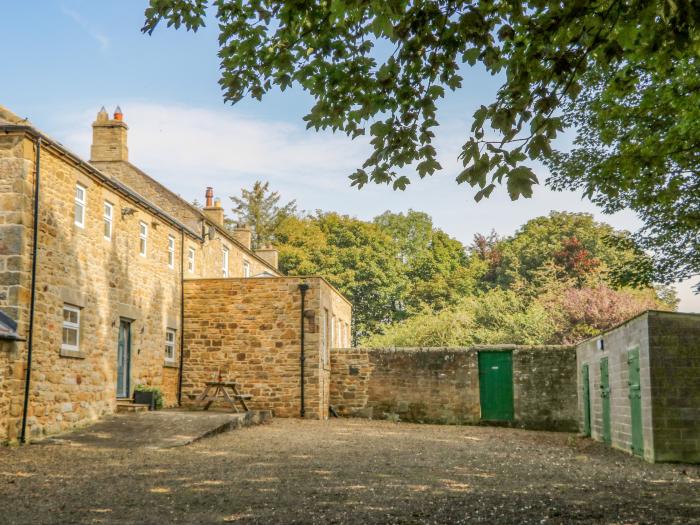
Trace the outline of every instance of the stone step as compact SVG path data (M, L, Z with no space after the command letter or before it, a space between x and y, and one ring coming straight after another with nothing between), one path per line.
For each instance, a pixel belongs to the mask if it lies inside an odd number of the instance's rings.
M117 402L116 413L133 412L140 412L149 410L149 404L138 404L131 402L125 401Z

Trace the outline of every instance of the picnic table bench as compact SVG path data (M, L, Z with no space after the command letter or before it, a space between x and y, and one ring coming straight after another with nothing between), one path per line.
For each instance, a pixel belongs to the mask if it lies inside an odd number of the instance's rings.
M213 403L218 400L226 401L237 414L240 411L235 403L240 403L245 412L249 411L246 401L252 399L252 394L243 394L238 391L240 384L234 381L210 381L205 383L205 390L198 396L193 396L196 403L204 403L203 410L208 410Z

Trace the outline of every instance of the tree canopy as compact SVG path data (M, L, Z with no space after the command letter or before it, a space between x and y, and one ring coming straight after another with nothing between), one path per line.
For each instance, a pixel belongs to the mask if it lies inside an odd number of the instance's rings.
M477 199L490 194L498 183L505 182L512 198L530 195L537 178L523 160L547 158L564 123L557 111L567 101L575 101L585 87L587 72L601 70L612 74L600 77L603 95L628 80L640 63L658 79L674 78L679 60L698 57L700 6L691 0L510 1L502 0L363 1L342 0L275 2L268 0L152 0L146 10L143 31L152 33L161 22L195 31L206 24L208 6L213 6L220 33L221 84L226 100L235 102L248 95L260 99L275 86L284 89L298 84L316 100L306 118L309 127L338 129L354 137L370 132L374 152L351 177L359 187L371 181L404 188L411 180L396 170L412 164L421 178L440 169L433 143L437 104L447 90L461 90L466 72L462 65L480 63L492 74L502 74L503 83L490 104L481 106L475 113L472 128L462 151L464 169L456 178L479 188Z
M230 197L234 205L233 212L239 222L247 224L253 229L252 244L254 249L273 242L276 229L284 219L296 213L296 204L294 200L282 205L279 204L281 197L279 193L269 188L269 182L256 181L250 190L242 188L240 197L236 196Z

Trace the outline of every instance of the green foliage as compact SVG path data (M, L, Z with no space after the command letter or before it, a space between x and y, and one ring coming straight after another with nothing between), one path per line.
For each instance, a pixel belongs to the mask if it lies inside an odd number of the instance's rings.
M468 346L476 344L538 344L552 340L555 334L556 328L546 309L538 303L528 301L514 291L504 290L493 290L484 294L465 298L457 305L436 314L426 313L417 315L403 322L387 328L384 333L367 338L361 342L363 346Z
M153 392L154 394L155 409L158 410L163 408L164 404L164 399L162 391L159 387L150 386L146 385L138 385L135 387L135 391L144 392Z
M234 196L230 197L235 206L232 210L240 223L248 224L253 230L252 243L253 249L259 248L274 241L275 231L284 219L296 213L296 204L293 200L283 205L278 204L281 198L278 192L269 190L269 182L256 181L251 190L241 189L241 197Z
M280 253L280 270L289 275L319 275L325 278L350 300L353 306L354 332L358 337L377 331L380 325L392 323L403 316L400 307L400 299L406 286L406 278L401 269L396 247L389 236L374 224L334 213L319 213L305 218L289 217L280 224L275 235Z
M460 298L474 291L476 287L476 277L470 267L465 247L459 242L433 226L432 219L426 213L409 210L406 214L386 212L374 219L374 223L390 236L397 247L403 273L407 280L407 285L402 301L403 307L409 315L427 310L437 311L458 302Z
M352 176L353 184L385 183L402 190L411 181L396 170L411 164L421 178L441 169L433 143L437 104L446 92L461 89L465 65L481 64L491 74L502 74L503 81L492 103L475 111L471 132L461 152L464 169L456 178L478 188L477 200L489 195L497 184L504 183L511 198L529 197L538 178L523 161L550 157L552 143L566 123L557 111L567 101L576 101L589 87L586 76L593 70L609 73L599 79L603 99L639 76L639 68L653 78L671 79L678 75L677 64L689 58L698 67L700 5L692 0L625 0L546 2L493 0L412 2L407 0L377 1L339 0L276 2L265 0L152 0L146 10L143 31L152 33L160 22L194 31L205 25L207 5L214 6L220 34L221 82L225 99L234 103L247 95L260 100L269 90L299 85L316 100L306 119L308 127L341 130L353 138L369 132L374 152ZM496 138L486 136L495 130Z
M643 221L644 227L636 237L638 245L654 252L656 264L640 267L620 277L632 283L639 277L666 282L687 278L700 273L700 170L700 64L697 53L692 59L674 60L659 72L656 55L613 71L597 71L589 74L587 91L567 108L566 118L579 130L572 151L566 154L558 153L548 162L553 174L548 183L555 189L580 189L607 212L611 213L627 208L634 210Z
M573 281L579 286L604 282L617 287L621 275L633 268L649 264L649 259L634 243L627 232L619 231L604 223L596 222L590 214L559 212L553 212L549 215L530 220L509 239L491 239L491 245L483 236L477 238L471 252L489 264L484 283L507 288L516 286L530 288L535 294L539 293L538 282L545 278L545 272L553 273L549 280ZM652 285L647 275L639 277L636 285L646 287Z

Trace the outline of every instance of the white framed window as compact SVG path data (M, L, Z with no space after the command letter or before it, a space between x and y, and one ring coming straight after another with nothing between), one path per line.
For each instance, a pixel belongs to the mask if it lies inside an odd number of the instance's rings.
M139 224L139 251L140 255L145 257L147 254L148 232L148 227L145 222L141 221Z
M351 331L349 323L345 322L345 346L349 348L352 344L351 339Z
M251 273L250 264L247 260L243 260L243 277L247 278L250 277Z
M167 262L169 268L173 269L175 265L175 239L172 235L168 235L168 243Z
M80 308L68 304L64 304L63 309L62 340L61 348L65 350L78 351L80 343Z
M224 278L230 277L229 276L229 250L225 245L222 249L222 274Z
M78 184L75 190L74 217L74 224L82 228L86 227L85 226L85 215L87 192L86 188Z
M333 315L332 318L331 322L330 335L330 346L331 348L336 346L336 326L337 320L335 315Z
M190 247L189 246L188 251L187 260L188 270L191 274L195 272L195 252L194 248Z
M104 203L104 214L103 218L104 222L104 238L111 241L112 237L113 223L113 205L106 200Z
M170 362L175 362L176 330L168 328L165 335L165 361Z

